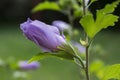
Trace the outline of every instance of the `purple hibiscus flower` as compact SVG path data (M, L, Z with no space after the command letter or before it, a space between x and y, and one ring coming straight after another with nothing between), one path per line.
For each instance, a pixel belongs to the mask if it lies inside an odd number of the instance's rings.
M20 25L20 27L26 37L32 41L36 44L41 48L43 52L48 52L60 50L56 47L61 46L66 43L65 38L61 36L59 31L58 28L54 27L55 26L48 25L40 21L36 20L33 21L29 19L28 20Z
M28 61L21 61L19 62L18 63L18 67L22 70L31 70L39 68L40 65L39 62L34 62L28 63Z

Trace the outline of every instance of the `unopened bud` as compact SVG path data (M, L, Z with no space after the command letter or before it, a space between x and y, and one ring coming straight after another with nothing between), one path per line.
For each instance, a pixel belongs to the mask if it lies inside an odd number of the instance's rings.
M87 44L84 40L80 39L80 43L84 46L88 45Z

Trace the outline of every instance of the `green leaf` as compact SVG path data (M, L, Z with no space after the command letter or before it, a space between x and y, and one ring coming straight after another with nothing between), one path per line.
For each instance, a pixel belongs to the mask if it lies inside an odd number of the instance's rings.
M44 10L53 10L60 11L61 10L59 6L56 2L50 2L47 1L40 3L32 9L32 12L36 12Z
M93 18L93 15L89 13L90 14L85 15L80 21L80 22L88 36L92 38L95 34L96 28L95 22Z
M102 80L120 80L120 64L116 64L114 65L113 65L107 68L107 69L104 74L104 76Z
M61 59L73 60L73 56L71 54L63 52L63 51L58 52L60 53L40 53L32 57L28 62L31 63L31 62L41 60L47 57L57 57Z
M99 27L98 31L102 28L107 28L109 26L114 26L116 24L114 23L118 21L118 16L116 16L112 14L107 14L106 16L105 14L99 22L96 20L96 27L98 25L99 26L98 29Z
M111 4L107 4L104 9L99 10L104 13L110 13L114 12L115 8L116 8L120 1L120 0L118 0L116 1Z
M90 13L84 16L80 21L81 24L87 34L90 38L92 38L99 32L103 29L108 27L109 26L114 26L115 24L115 22L117 22L119 17L115 15L111 14L113 12L120 1L120 0L118 1L117 1L111 4L106 5L105 8L102 9L97 11L96 15L96 19L94 19L93 15Z

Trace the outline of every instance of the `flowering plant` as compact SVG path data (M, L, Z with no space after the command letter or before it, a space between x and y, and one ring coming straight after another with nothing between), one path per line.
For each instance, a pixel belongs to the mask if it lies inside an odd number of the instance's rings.
M59 11L63 13L68 16L69 24L66 23L62 21L54 21L51 26L40 21L36 20L33 21L29 19L25 22L20 25L20 27L26 37L38 45L43 52L38 54L38 55L32 57L29 62L39 60L47 56L54 56L62 58L71 60L75 62L78 66L84 70L86 76L86 80L90 80L89 63L89 48L98 32L99 32L103 29L108 27L109 26L114 26L115 24L115 22L117 22L119 17L115 15L112 14L117 6L119 4L120 0L118 0L110 4L108 4L102 9L96 11L95 19L91 11L89 10L89 6L97 0L90 0L92 1L86 0L60 0L57 2L50 2L46 1L37 5L32 11L34 12L48 9L53 10ZM72 40L72 38L74 34L74 32L70 31L73 29L68 27L74 26L73 22L76 17L81 19L80 20L79 22L84 29L85 35L83 38L80 38L79 43L74 42L74 40ZM107 75L105 75L98 79L107 80L119 80L120 78L117 76L120 75L116 73L117 77L115 76L108 76L112 73L109 72L111 68L113 71L114 72L118 66L120 67L119 63L118 65L114 65L112 66L106 71ZM65 37L69 35L64 35L64 31L67 30L68 30L69 33L73 35L70 35L70 39L67 39L67 37ZM82 53L85 53L84 57L80 54ZM72 13L73 11L73 15ZM119 71L118 73L120 73ZM54 7L51 7L52 6Z

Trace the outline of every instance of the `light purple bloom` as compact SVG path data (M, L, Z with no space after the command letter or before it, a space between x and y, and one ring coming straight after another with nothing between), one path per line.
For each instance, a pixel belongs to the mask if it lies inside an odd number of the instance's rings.
M21 61L19 62L18 63L18 67L22 70L30 70L39 68L40 65L39 62L33 62L29 63L26 61Z
M52 25L57 27L60 31L68 30L70 27L70 25L63 21L59 20L56 20L52 22Z
M62 45L67 42L65 40L62 36L61 36L59 31L58 28L54 27L55 26L48 25L40 21L36 20L33 21L29 19L28 20L20 25L20 27L26 37L35 43L45 52L57 51L58 49L57 47Z
M77 48L80 53L85 53L85 47L80 44L80 43L73 41L72 40L72 44Z

